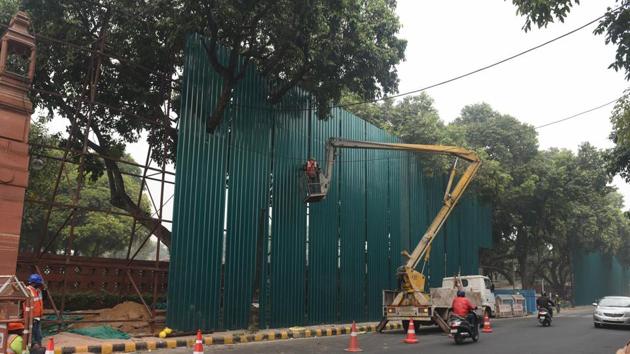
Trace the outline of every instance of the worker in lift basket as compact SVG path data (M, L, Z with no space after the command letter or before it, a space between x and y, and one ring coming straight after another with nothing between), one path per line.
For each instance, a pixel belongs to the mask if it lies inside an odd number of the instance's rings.
M308 184L308 188L309 194L314 194L321 193L319 177L319 167L316 160L311 156L307 161L304 168L307 176Z
M31 294L33 298L32 303L32 314L33 318L32 329L32 343L41 346L42 344L41 319L43 315L43 297L42 299L43 278L38 274L31 274L28 279L28 285L27 287Z
M452 307L452 313L462 318L465 318L471 325L476 326L477 324L477 315L473 312L477 307L472 304L465 296L465 291L461 290L457 290L457 297L453 299L451 309Z

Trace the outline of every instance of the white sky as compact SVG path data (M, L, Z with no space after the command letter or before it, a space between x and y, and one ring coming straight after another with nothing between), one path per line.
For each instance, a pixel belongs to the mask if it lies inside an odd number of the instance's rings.
M593 25L542 48L483 72L427 91L433 99L442 119L448 122L457 117L462 107L468 104L487 102L496 110L536 126L564 118L610 101L620 96L628 86L623 73L606 68L614 60L615 46L604 44L604 37L593 35ZM411 91L487 65L549 40L584 24L602 15L608 6L615 7L614 0L585 1L573 10L565 23L558 23L526 33L521 29L525 19L516 15L516 9L509 0L448 0L434 1L398 0L398 14L403 26L401 37L407 39L406 61L399 66L400 92ZM558 147L577 151L578 144L587 141L601 149L613 146L607 138L612 128L609 119L612 105L565 122L539 129L540 148ZM627 209L630 199L630 186L617 177L614 182L624 196Z
M468 104L487 102L496 110L536 126L560 119L602 104L619 97L628 85L622 73L607 68L614 58L614 46L605 46L603 36L593 36L593 25L559 41L476 75L427 91L434 99L442 119L448 122L457 117L462 107ZM614 6L614 0L584 1L583 5L574 8L567 21L525 33L521 28L525 20L517 16L511 1L493 0L444 0L438 1L398 0L398 14L403 25L401 36L408 40L405 62L399 66L400 92L414 90L484 66L546 41L591 21L605 12L607 6ZM613 146L607 137L611 129L609 118L612 105L566 122L539 129L540 148L559 147L576 151L579 143L587 141L602 149ZM143 164L148 146L142 142L127 147L136 161ZM630 186L616 177L615 185L621 190L628 207L630 199ZM159 183L150 182L149 186L155 198L159 197ZM164 218L172 219L172 198L165 208ZM62 129L68 122L55 122L54 130ZM170 184L165 191L165 200L174 193Z

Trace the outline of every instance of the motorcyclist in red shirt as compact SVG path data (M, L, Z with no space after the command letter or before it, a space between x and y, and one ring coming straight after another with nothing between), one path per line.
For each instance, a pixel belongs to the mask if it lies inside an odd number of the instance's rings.
M476 326L477 324L477 315L473 312L477 307L472 304L465 296L465 291L459 290L457 293L457 297L453 299L451 310L453 314L466 319L471 325Z

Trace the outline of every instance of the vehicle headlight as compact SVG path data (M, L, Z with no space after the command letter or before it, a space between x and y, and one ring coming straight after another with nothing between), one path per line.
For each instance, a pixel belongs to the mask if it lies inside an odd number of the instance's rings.
M596 313L595 314L600 316L603 315L603 312L598 310L594 312Z

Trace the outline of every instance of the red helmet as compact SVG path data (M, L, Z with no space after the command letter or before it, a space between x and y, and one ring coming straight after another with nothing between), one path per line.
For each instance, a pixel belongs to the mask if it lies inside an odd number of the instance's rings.
M22 330L25 328L23 323L19 322L12 322L8 324L8 331L11 331Z

